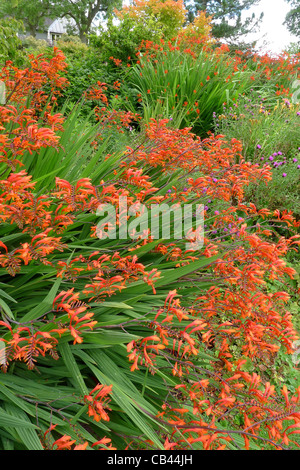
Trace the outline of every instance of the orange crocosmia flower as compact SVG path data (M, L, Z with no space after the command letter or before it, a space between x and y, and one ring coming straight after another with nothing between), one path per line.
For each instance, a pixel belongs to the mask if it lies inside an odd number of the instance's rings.
M100 440L92 444L92 447L97 446L97 445L104 446L109 450L117 450L116 448L112 446L110 438L105 437ZM102 447L101 450L105 450L106 449Z
M110 400L108 396L112 391L112 385L106 386L98 384L89 394L84 397L85 402L88 403L88 412L89 416L92 416L94 420L98 422L102 419L105 421L109 421L109 417L105 409L110 410L108 404Z
M72 440L71 436L65 435L55 441L52 446L52 450L56 445L56 449L54 450L71 450L72 446L76 441L77 440Z
M79 444L75 446L73 450L86 450L87 446L88 448L88 443L87 441L83 444Z

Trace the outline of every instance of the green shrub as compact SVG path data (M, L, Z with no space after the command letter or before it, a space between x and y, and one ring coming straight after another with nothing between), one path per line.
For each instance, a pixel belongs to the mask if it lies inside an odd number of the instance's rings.
M112 59L116 59L126 66L127 63L134 63L137 59L136 55L142 41L146 39L150 41L158 40L162 35L161 31L154 22L150 21L148 27L146 27L140 23L136 24L135 20L127 16L118 24L114 24L112 19L108 22L107 29L103 29L100 31L100 35L90 35L90 41L91 45L101 61L110 69L119 69L119 67Z
M26 52L32 54L36 55L45 53L50 49L49 45L46 40L38 39L32 36L24 36L22 40L23 47L25 48Z
M24 27L22 23L12 18L5 18L0 20L0 65L5 63L8 60L13 60L16 65L19 65L23 63L24 57L22 50L22 44L20 39L18 36L18 31L23 31Z
M57 46L67 57L71 57L82 58L82 61L88 55L89 49L88 45L82 42L79 37L75 36L70 36L66 34L64 34L57 40L56 44L56 48Z

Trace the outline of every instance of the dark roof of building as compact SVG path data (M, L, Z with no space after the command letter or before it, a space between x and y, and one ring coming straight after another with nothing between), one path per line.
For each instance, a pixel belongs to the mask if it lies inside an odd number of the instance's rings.
M55 18L47 18L49 17L45 18L44 22L44 26L43 30L46 31L48 31L48 29L55 20Z

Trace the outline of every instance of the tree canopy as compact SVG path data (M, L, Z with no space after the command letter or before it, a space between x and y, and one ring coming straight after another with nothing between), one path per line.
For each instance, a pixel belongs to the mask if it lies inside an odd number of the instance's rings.
M122 4L122 0L52 0L53 10L56 14L57 17L67 17L72 18L78 30L80 38L84 42L86 42L86 37L89 33L92 27L94 20L102 14L107 15L111 13L115 7L120 7Z
M291 5L291 9L288 13L286 17L285 23L290 32L296 36L298 36L300 42L300 0L287 0Z
M114 8L122 6L122 0L12 0L2 0L0 8L0 17L10 16L18 20L22 20L28 32L35 37L38 30L44 27L46 18L71 18L76 26L80 37L82 41L86 42L86 37L90 32L94 21L100 14L108 15Z
M2 0L0 7L0 17L12 17L17 20L22 21L27 30L31 35L35 37L38 30L42 29L45 23L45 19L55 17L55 12L51 8L50 0Z
M213 28L212 33L214 37L218 38L235 40L255 30L262 19L263 13L257 16L253 13L243 18L243 13L247 11L252 7L259 4L259 0L184 0L189 11L189 19L192 20L197 12L204 9L209 15L213 15Z

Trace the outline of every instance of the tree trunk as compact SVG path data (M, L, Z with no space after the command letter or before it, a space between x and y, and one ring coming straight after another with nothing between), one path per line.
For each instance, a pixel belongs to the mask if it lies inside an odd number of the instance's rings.
M79 34L79 36L82 42L86 44L87 44L88 40L87 39L86 31L82 29L80 29Z
M32 25L28 24L28 30L31 36L33 36L35 39L37 31L37 27L34 25Z

